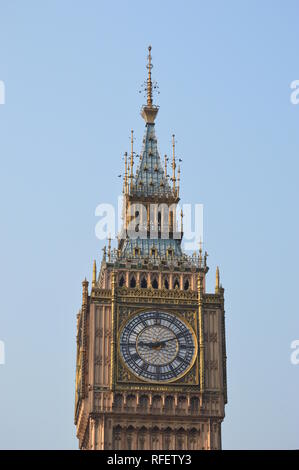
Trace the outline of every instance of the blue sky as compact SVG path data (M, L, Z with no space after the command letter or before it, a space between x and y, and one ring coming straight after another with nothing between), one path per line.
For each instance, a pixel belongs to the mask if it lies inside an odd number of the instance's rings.
M77 444L73 422L76 316L81 300L81 282L85 275L90 279L93 259L99 260L103 243L95 237L95 207L102 202L115 203L121 187L118 175L122 169L122 153L130 148L130 129L134 128L136 152L141 149L144 124L138 112L144 100L138 91L145 78L146 47L152 43L153 75L161 87L158 102L161 108L155 125L162 155L171 151L171 134L176 133L177 152L183 159L181 193L183 202L204 203L204 242L209 255L208 289L213 290L216 264L220 266L221 280L225 288L228 368L228 402L223 430L223 448L298 448L298 405L299 367L290 363L290 343L299 337L298 304L298 189L299 107L290 103L291 82L299 78L298 48L299 40L298 20L299 8L297 1L151 1L13 1L0 0L0 78L6 85L6 104L0 106L0 196L1 221L0 244L1 263L0 274L1 289L0 340L5 341L6 363L0 366L0 448L76 449Z

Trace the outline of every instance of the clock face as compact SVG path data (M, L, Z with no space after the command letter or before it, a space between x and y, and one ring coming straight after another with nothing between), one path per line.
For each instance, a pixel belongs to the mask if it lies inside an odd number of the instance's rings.
M167 382L175 380L183 375L193 364L196 357L197 350L195 338L193 330L175 315L168 313L156 311L151 311L138 314L128 321L121 332L120 337L120 351L123 359L127 367L136 375L146 381L161 382L165 381Z

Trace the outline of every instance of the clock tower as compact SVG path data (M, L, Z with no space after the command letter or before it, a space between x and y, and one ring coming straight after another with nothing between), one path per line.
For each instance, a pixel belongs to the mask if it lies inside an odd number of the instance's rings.
M111 249L111 240L104 249L99 271L94 261L91 289L87 280L83 280L82 305L77 317L77 346L75 420L80 449L101 450L182 450L221 449L221 425L227 400L224 301L224 290L220 283L217 267L215 293L206 293L207 253L202 254L202 248L191 256L184 253L181 246L183 235L183 213L177 222L177 205L179 201L180 170L177 166L173 136L170 176L166 156L163 165L159 154L155 129L155 120L159 108L153 104L152 94L153 86L152 78L151 47L149 47L146 88L147 102L141 113L145 121L145 132L140 157L134 154L132 134L130 155L125 154L125 164L123 194L123 228L119 235L117 248ZM138 159L137 170L133 163Z

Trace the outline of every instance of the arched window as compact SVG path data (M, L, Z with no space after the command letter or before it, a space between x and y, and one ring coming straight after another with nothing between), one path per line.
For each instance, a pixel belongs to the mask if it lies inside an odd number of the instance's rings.
M191 450L196 450L197 446L197 437L199 434L199 432L194 428L192 428L191 431L188 432L188 439L189 443L188 448Z
M180 285L179 284L179 280L176 278L174 282L173 288L175 289L179 289Z
M146 409L148 405L148 401L149 401L147 396L146 395L142 395L139 400L139 405L142 409Z
M156 410L161 408L161 397L159 395L155 395L152 400L152 408Z
M123 398L121 394L116 394L114 397L114 406L118 408L121 408L122 404L122 402Z
M178 400L178 404L179 410L187 411L186 410L187 400L185 396L180 396Z
M138 450L143 450L145 449L145 445L146 433L147 431L145 427L142 427L139 432L138 435Z
M157 250L154 246L154 248L151 248L150 252L150 256L154 258L157 256Z
M188 290L189 288L189 281L190 280L186 279L184 285L184 290Z
M174 224L173 223L174 219L174 215L172 210L170 210L169 214L169 218L170 232L173 232L174 226L173 226Z
M140 249L135 247L134 250L134 257L138 257L140 254ZM139 228L139 225L138 226Z
M152 448L154 450L159 450L159 429L156 427L154 427L151 434Z
M135 395L128 395L127 398L126 403L128 408L134 408L135 406L135 404L136 400Z
M117 425L119 426L114 427L113 432L113 449L117 450L120 449L121 449L121 436L122 430L121 426Z
M167 277L164 281L164 285L165 289L169 289L169 283L167 279Z
M158 212L158 232L161 232L161 212Z
M131 288L135 288L136 286L136 281L134 276L132 276L130 282L130 286Z
M176 438L176 449L179 450L184 450L184 445L185 433L183 428L180 428L177 433Z
M158 282L156 276L152 281L152 286L154 289L158 289Z
M127 429L126 435L127 443L127 450L131 450L132 448L132 441L134 429L132 426L129 426Z
M196 397L192 397L190 401L190 407L192 412L198 412L199 410L199 399Z
M147 288L147 281L145 277L143 276L141 280L141 285L140 283L141 288Z
M171 432L172 434L171 427L170 429L169 427L164 430L164 436L163 449L168 450L170 450L171 442Z
M174 400L172 396L167 396L165 399L165 410L169 411L173 410Z
M122 275L119 280L119 287L123 287L125 283L125 280L123 275Z

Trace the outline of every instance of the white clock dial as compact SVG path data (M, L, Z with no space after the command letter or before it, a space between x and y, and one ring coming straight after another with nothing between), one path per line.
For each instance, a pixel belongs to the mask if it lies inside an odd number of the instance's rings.
M156 382L166 382L175 380L183 375L192 365L195 359L197 351L195 336L191 328L182 320L173 314L157 311L139 313L128 321L121 332L120 339L120 351L123 359L127 367L136 375L144 380Z

